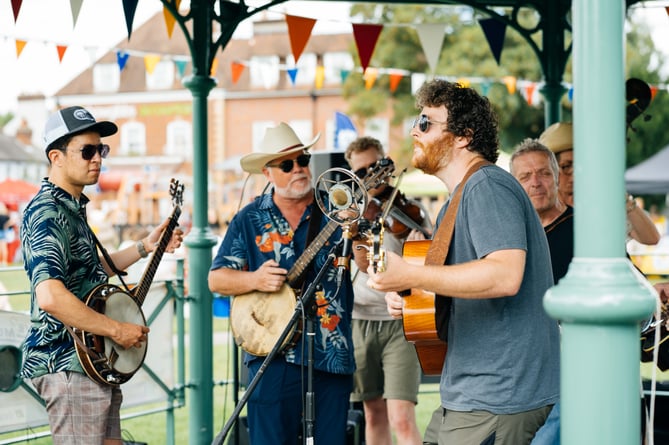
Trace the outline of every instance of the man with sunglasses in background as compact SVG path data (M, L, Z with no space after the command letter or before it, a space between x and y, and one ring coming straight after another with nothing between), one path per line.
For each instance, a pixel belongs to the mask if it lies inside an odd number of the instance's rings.
M410 263L393 253L388 253L386 270L378 273L369 267L369 286L385 292L389 312L396 317L402 317L402 298L397 292L414 288L434 292L438 336L449 341L440 381L442 411L438 434L438 444L479 445L521 445L529 443L559 398L559 334L557 321L550 318L543 309L543 295L553 284L550 256L545 234L536 212L526 193L514 177L494 164L498 157L497 118L488 100L470 88L436 78L424 84L417 92L416 103L421 112L411 132L414 144L412 162L414 166L441 179L451 193L451 197L442 209L437 219L439 223L427 256L434 265L418 265ZM448 253L439 251L446 246L441 239L450 235L440 233L447 208L461 192Z
M74 106L57 111L47 119L45 129L46 155L50 165L49 176L43 180L40 190L27 206L24 212L20 233L25 268L31 285L31 325L23 345L24 359L21 376L30 378L38 393L45 401L54 445L121 444L120 410L122 395L119 385L100 385L85 374L77 355L70 327L109 338L121 348L139 348L147 341L148 327L114 320L86 305L85 300L90 291L151 252L168 223L167 219L144 239L123 250L111 253L108 258L99 256L95 238L86 221L86 205L90 200L82 193L85 186L96 184L100 175L102 160L110 151L109 146L101 143L101 138L117 133L117 126L113 122L97 121L85 108ZM167 248L171 253L181 244L183 232L176 228Z
M368 287L366 270L369 264L366 249L356 247L360 245L369 247L365 237L361 236L354 242L353 254L359 269L354 278L353 334L356 360L356 371L354 375L354 388L351 397L352 402L362 402L365 414L365 442L370 445L390 445L394 434L401 445L418 445L422 443L421 436L416 423L415 408L421 377L421 372L414 347L404 337L402 321L393 319L387 312L384 294ZM377 139L365 136L357 138L346 148L345 157L352 171L361 179L385 156L383 146ZM385 183L369 191L369 199L376 199L377 205L372 208L382 211L388 206L394 189ZM401 253L404 240L410 233L402 237L397 236L390 230L384 230L382 248L386 251ZM422 224L405 214L407 228L425 232L429 236L431 232L431 224L426 212L416 201L411 203L422 211ZM369 215L365 213L366 218L377 218L382 215Z
M314 239L329 224L315 201L308 151L318 140L319 135L307 144L303 144L289 125L281 123L276 127L268 128L257 152L246 155L240 161L242 169L250 174L263 174L272 187L270 192L257 197L232 219L209 272L209 287L214 292L235 297L254 292L262 293L262 299L278 298L287 285L301 288L297 281L303 281L305 286L313 282L333 247L343 236L339 226L323 243ZM351 314L353 295L350 277L347 272L339 281L334 267L328 267L321 280L322 292L318 291L315 300L317 307L305 307L315 326L313 340L313 378L315 418L312 442L320 445L340 445L346 442L346 423L355 364L351 334ZM303 333L299 339L284 346L281 353L268 363L249 399L247 409L250 440L252 444L294 445L302 431L308 372L307 334ZM315 253L314 260L304 269L303 279L288 283L287 275L308 247ZM257 375L266 357L251 354L246 350L244 361L248 368L250 382ZM255 318L262 316L255 311Z

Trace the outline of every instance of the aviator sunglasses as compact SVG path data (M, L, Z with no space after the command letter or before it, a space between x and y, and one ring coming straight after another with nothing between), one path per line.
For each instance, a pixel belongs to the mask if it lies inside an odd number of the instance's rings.
M416 118L415 118L412 124L412 128L415 128L417 124L419 129L423 134L427 132L431 124L446 124L446 122L443 122L431 120L425 115L423 114Z
M300 167L304 167L308 166L310 161L311 155L309 154L300 154L295 160L289 159L284 160L277 164L266 164L267 167L273 167L281 169L284 173L288 173L292 171L294 167L294 162L296 162Z
M109 145L105 144L86 144L80 149L81 155L83 159L89 161L95 156L96 152L100 154L101 158L106 158L110 151Z

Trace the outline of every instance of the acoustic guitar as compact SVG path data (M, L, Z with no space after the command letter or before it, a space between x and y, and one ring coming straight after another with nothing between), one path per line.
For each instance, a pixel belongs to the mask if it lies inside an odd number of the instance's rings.
M248 353L258 356L267 356L278 341L292 318L300 292L296 287L299 279L324 245L339 226L338 222L331 219L309 245L288 272L286 280L278 292L273 293L267 292L255 291L239 295L233 297L230 312L230 320L231 328L236 344ZM379 186L394 172L394 163L388 158L383 158L370 168L362 182L366 191ZM301 336L301 327L293 326L281 345L281 349L286 349L295 345Z
M447 348L447 344L438 337L435 316L435 294L421 289L413 288L402 293L403 299L403 327L406 340L414 345L424 375L440 375L444 364ZM424 265L426 254L432 242L431 240L418 240L414 241L405 241L403 249L403 259L411 264Z
M152 253L151 259L140 280L130 293L115 285L107 283L95 287L85 298L85 304L96 311L118 321L146 326L146 321L141 308L147 295L161 259L171 239L174 229L178 226L184 186L172 178L170 186L170 194L174 207L167 226L161 235L157 246ZM140 348L133 347L124 349L107 337L98 335L75 328L69 330L73 334L76 353L86 374L93 380L101 384L118 385L125 383L139 370L145 359L148 342L143 342Z

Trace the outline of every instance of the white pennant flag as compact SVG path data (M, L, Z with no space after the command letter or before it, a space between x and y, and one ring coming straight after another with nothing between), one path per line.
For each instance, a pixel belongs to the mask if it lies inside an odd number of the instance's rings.
M442 47L445 30L445 25L443 24L424 24L416 25L416 30L418 35L429 65L433 73L435 72Z

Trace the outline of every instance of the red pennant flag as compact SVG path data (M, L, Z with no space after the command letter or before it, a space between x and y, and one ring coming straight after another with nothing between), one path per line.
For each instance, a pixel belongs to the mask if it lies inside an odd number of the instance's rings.
M16 23L22 4L22 0L11 0L11 2L15 23Z
M231 66L232 76L232 80L233 84L237 83L243 71L244 71L245 65L241 63L237 62L232 62Z
M301 17L289 15L285 15L285 19L287 24L291 47L295 63L297 63L311 35L312 30L316 22L315 19Z
M668 16L669 14L669 7L665 7L665 9Z
M367 69L372 55L379 37L380 33L383 29L383 25L369 24L352 24L353 28L354 36L363 72Z
M401 73L391 73L389 74L390 82L390 90L393 94L394 93L398 87L399 83L401 80L403 76Z
M123 6L125 18L128 34L128 40L130 40L135 14L138 3L139 0L123 0Z
M61 62L62 62L63 57L68 47L63 45L56 45L57 50L60 63Z

